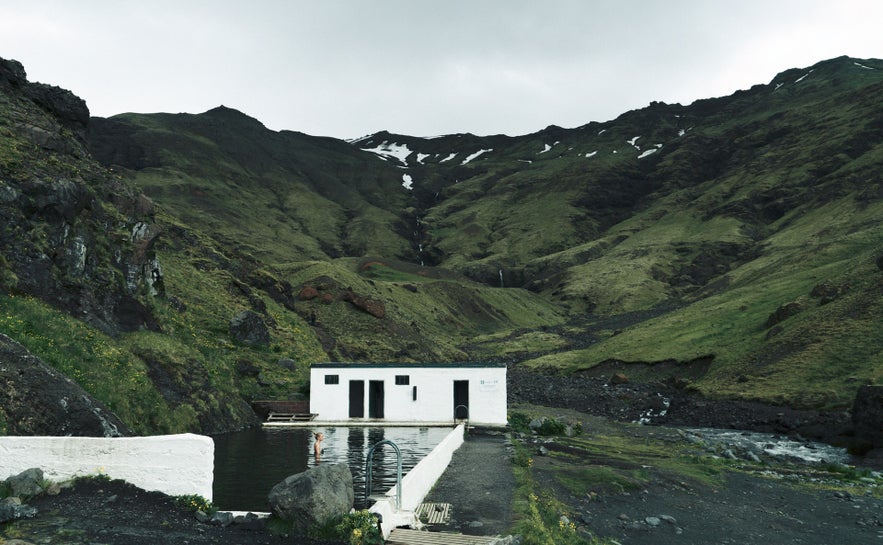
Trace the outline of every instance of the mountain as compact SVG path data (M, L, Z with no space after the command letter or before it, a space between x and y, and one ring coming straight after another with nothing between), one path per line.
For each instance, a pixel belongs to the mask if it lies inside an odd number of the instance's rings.
M806 408L840 409L850 406L858 386L883 380L883 330L878 326L883 304L883 60L841 57L780 73L767 84L686 105L658 103L570 130L554 126L523 136L457 134L426 138L380 132L347 142L266 128L256 119L222 106L201 114L130 114L88 119L82 106L58 108L43 95L75 97L26 80L19 64L1 75L0 193L9 228L2 244L3 306L33 317L26 327L0 322L1 331L68 375L95 373L111 361L98 355L72 365L49 342L63 338L88 353L80 336L99 335L107 350L116 351L144 403L125 403L83 379L76 380L139 431L232 428L250 422L245 400L293 395L305 386L308 364L319 360L402 361L504 360L544 372L603 374L620 371L637 380L670 380L707 396L754 400ZM84 205L46 205L35 188L48 186ZM46 241L29 251L28 239Z

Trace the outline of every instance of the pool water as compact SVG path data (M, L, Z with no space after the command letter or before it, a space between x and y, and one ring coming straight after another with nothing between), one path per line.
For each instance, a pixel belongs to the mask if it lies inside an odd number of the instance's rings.
M412 468L451 432L450 428L428 427L375 428L359 427L329 427L318 426L311 428L254 428L238 432L214 436L215 449L213 503L221 510L268 511L267 496L272 487L290 475L302 472L316 464L313 454L313 433L321 431L325 435L320 463L347 463L353 475L356 507L363 508L365 484L365 461L368 450L380 441L393 440L402 452L403 476ZM396 484L396 456L392 445L383 445L376 448L374 455L372 494L384 493Z

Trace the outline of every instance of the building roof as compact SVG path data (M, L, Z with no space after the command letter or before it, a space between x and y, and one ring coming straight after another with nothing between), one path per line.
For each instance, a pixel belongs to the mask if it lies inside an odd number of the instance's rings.
M375 368L402 369L407 368L414 369L437 368L505 368L507 364L496 362L469 362L429 363L425 362L415 363L379 363L375 362L369 363L345 362L325 362L321 363L315 363L310 366L313 368L338 369L347 368Z

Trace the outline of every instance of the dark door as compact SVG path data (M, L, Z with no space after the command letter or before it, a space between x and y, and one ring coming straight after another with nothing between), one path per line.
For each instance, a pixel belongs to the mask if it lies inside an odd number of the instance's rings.
M364 418L364 381L358 380L349 380L349 418Z
M384 382L379 380L371 380L369 383L369 418L384 418Z
M455 380L453 388L454 419L465 419L469 417L469 380Z

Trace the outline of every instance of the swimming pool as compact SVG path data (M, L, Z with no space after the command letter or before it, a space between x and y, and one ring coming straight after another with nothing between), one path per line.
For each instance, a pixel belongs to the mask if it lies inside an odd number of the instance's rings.
M316 426L311 428L255 428L212 437L215 444L213 502L219 509L243 511L268 511L266 497L272 487L290 475L304 471L316 464L313 455L313 432L321 431L325 435L321 463L347 463L353 475L356 507L363 509L365 458L372 445L384 440L393 440L401 451L404 475L450 433L451 427L332 427ZM373 494L382 493L396 485L396 456L392 446L384 445L377 448L373 457Z

